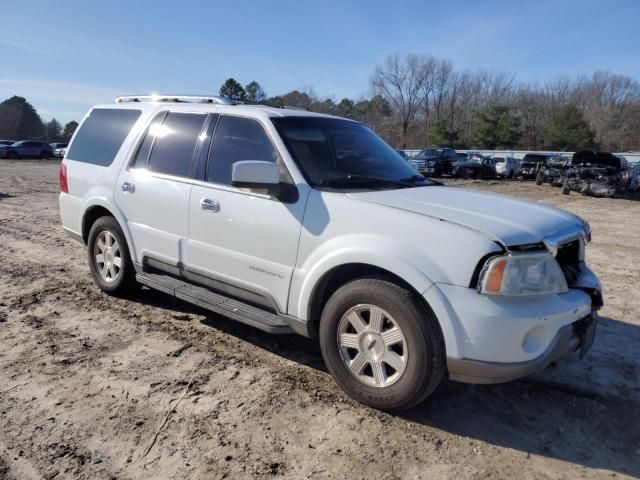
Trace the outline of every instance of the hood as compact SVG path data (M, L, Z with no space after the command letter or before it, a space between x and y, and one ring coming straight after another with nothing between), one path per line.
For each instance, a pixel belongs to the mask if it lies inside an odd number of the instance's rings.
M571 165L598 165L612 167L618 169L622 169L622 163L620 158L608 152L599 152L592 150L580 150L582 151L575 152L572 158Z
M512 246L538 243L549 237L577 228L584 229L579 217L559 209L502 195L485 193L453 187L430 186L395 190L355 193L349 193L351 197L366 201L404 210L450 222L481 232L506 246Z

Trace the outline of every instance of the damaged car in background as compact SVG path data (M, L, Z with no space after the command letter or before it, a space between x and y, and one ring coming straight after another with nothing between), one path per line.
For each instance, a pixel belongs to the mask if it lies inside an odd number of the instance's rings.
M548 183L554 186L561 187L563 184L566 173L571 167L572 156L568 155L562 155L555 157L549 157L536 175L536 184L541 185L544 183Z
M632 187L632 170L626 159L608 152L600 152L593 150L582 150L574 153L570 164L563 168L554 169L552 183L562 185L562 194L569 195L572 190L588 196L612 198L630 191Z

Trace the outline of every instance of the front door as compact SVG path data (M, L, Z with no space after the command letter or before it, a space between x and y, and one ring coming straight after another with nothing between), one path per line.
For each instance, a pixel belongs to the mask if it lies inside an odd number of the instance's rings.
M291 277L295 265L308 187L299 187L297 198L286 203L263 193L231 187L231 172L233 163L245 160L261 160L282 163L281 157L261 123L254 119L234 116L221 116L215 131L203 183L193 186L189 204L189 236L187 242L187 268L212 280L214 288L244 300L283 312L286 308ZM281 169L281 181L292 182L283 165Z

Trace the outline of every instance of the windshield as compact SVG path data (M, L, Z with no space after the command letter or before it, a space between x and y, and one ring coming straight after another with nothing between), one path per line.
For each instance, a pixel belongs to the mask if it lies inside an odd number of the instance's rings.
M546 163L547 157L548 156L542 155L538 155L526 154L523 159L522 162L524 164L534 164L539 162Z
M419 152L417 156L422 157L442 157L443 155L443 149L424 149Z
M271 119L292 156L312 186L328 186L334 188L395 188L430 185L434 183L423 177L394 150L372 131L361 123L332 118L304 117L282 117Z
M496 163L505 163L505 158L501 157L493 157L493 159L494 159Z

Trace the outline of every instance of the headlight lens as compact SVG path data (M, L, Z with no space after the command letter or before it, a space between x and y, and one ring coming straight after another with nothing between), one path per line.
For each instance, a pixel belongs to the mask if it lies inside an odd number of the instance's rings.
M491 295L518 296L550 294L555 293L562 293L568 291L568 287L562 271L556 260L548 252L534 253L513 254L491 258L487 262L481 274L478 289L480 293Z

